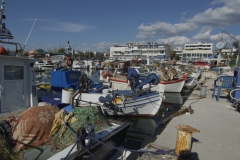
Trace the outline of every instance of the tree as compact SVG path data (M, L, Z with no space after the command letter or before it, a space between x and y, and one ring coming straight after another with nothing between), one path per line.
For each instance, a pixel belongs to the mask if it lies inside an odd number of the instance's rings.
M60 48L56 48L55 51L55 52L64 53L66 52L66 49L64 47L58 47Z
M36 50L39 54L40 53L46 52L42 49L40 48Z
M170 57L172 60L175 56L176 58L176 51L170 51Z

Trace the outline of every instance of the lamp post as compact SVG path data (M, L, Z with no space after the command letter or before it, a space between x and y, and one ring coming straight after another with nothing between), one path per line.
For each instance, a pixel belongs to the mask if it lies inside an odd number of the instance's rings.
M236 62L237 68L236 67L237 70L237 82L236 87L239 88L240 86L240 48L239 50L240 45L240 41L238 40L230 34L223 29L222 31L229 35L231 37L237 42L238 46L238 55L237 64ZM239 99L240 99L240 91L239 90L235 91L235 93L234 98Z

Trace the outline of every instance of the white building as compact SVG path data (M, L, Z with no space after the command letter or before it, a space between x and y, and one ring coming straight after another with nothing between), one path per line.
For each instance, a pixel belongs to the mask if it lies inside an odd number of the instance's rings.
M182 61L191 61L200 60L204 58L208 57L213 54L213 44L211 43L201 42L197 42L199 43L191 43L185 44L184 49L182 53Z
M182 55L183 49L182 47L176 47L173 51L177 52L176 53L176 55Z
M234 48L222 49L221 52L222 53L226 55L234 55L234 54L237 50L237 49L233 47Z
M157 44L156 42L152 42L150 43L144 44L132 43L128 43L125 45L114 45L114 47L110 47L110 57L112 58L116 58L122 60L131 60L132 58L136 58L136 57L141 59L141 58L149 56L155 58L160 58L158 59L164 58L169 51L170 53L170 46L166 44Z

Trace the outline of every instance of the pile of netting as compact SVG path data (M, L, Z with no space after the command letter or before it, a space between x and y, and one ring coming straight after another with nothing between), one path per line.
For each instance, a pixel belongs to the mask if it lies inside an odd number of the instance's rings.
M23 153L21 152L16 153L12 151L11 145L10 147L9 144L6 143L5 138L4 136L3 138L1 134L0 136L0 157L1 157L0 159L3 160L17 160L21 159L22 156L23 158Z
M110 126L111 125L103 115L99 112L98 108L94 107L87 107L79 108L81 107L76 107L73 111L73 117L77 118L77 121L68 124L75 132L80 127L84 127L88 124L93 124L94 126L95 132L99 131ZM51 136L50 141L55 147L53 148L57 149L53 152L58 152L71 145L75 143L76 139L76 135L74 135L71 131L67 129L65 133L61 136L60 137L61 131L61 127L63 127L64 126L60 126L59 130Z

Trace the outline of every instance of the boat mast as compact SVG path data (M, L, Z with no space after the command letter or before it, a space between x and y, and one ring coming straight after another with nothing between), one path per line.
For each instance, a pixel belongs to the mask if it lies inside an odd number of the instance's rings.
M16 51L19 51L17 49L19 45L20 49L20 53L22 54L22 47L19 43L11 42L6 42L1 40L2 36L2 27L3 29L2 19L5 19L5 15L3 15L3 10L5 10L5 0L2 0L2 4L0 10L0 43L7 44L11 44L16 46Z
M36 18L29 33L24 45L23 48L22 53L25 48L27 42L31 33L34 26L36 22L37 18Z
M0 13L0 38L1 40L2 30L2 22L3 14L3 10L5 10L5 0L2 0L2 3Z

